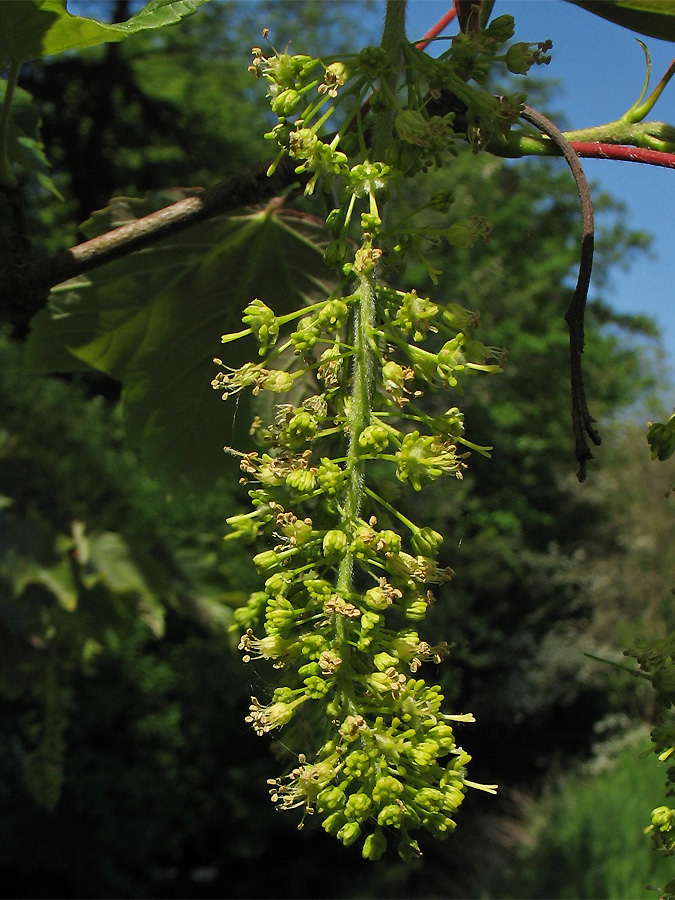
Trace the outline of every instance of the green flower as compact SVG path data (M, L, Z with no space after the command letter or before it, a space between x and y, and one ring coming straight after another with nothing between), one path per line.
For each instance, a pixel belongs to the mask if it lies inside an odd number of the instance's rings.
M293 716L296 708L309 698L305 695L300 695L291 702L276 702L266 707L260 704L256 697L251 697L250 713L244 720L251 723L257 734L262 735L274 729L279 728L288 723Z
M260 382L260 387L265 390L277 393L283 393L288 391L292 388L294 381L293 376L284 370L269 370L265 375Z
M435 438L431 436L420 436L419 432L413 431L404 437L400 451L396 454L397 460L397 477L402 481L409 481L412 487L417 491L421 490L422 485L432 482L444 474L453 474L461 478L461 461L456 457L454 445L442 444Z
M422 340L430 328L431 323L438 312L439 307L427 298L422 298L414 291L404 294L402 304L397 312L396 321L406 334L412 333L416 341Z
M551 59L550 55L546 55L546 52L552 48L552 42L549 40L537 44L520 42L511 45L508 49L505 56L505 60L508 70L515 74L526 75L532 65L548 64Z

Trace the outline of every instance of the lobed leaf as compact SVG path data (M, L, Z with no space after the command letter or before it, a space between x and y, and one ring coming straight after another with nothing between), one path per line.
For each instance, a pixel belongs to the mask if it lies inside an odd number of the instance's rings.
M221 356L228 365L239 366L254 352L252 339L222 346L221 335L241 329L241 313L256 295L281 315L330 292L331 274L323 263L324 227L312 217L279 209L272 203L266 209L246 210L237 215L217 217L189 228L153 246L55 288L47 308L35 317L26 347L27 363L40 372L63 372L92 367L122 381L125 418L130 436L139 444L151 472L175 482L210 483L224 468L223 446L233 444L238 399L225 405L210 384L217 370L212 358ZM101 233L178 199L178 192L161 192L144 201L118 199L83 226L86 234Z
M100 22L89 18L72 15L66 8L66 0L15 0L0 3L0 59L7 58L18 61L24 61L72 50L90 47L109 42L117 42L140 31L170 25L193 13L208 0L152 0L141 10L124 23L113 24Z

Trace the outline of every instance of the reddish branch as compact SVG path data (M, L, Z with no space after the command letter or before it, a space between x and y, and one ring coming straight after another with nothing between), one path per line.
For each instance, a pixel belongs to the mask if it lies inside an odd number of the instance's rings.
M415 44L417 49L424 50L432 40L438 36L447 26L451 22L453 21L457 14L455 7L451 7L427 33L422 40Z
M605 143L571 141L570 145L579 157L629 161L664 167L675 168L675 154L643 148Z

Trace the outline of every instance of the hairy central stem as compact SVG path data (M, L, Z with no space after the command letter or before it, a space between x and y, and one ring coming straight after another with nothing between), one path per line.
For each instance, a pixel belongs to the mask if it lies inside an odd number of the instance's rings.
M355 306L354 319L354 335L353 380L347 415L349 425L348 468L349 474L343 509L345 530L349 533L360 513L364 494L364 462L359 458L358 447L359 436L370 421L374 384L374 357L368 340L375 323L375 304L374 281L372 274L361 275L357 294L359 299ZM341 596L347 596L352 590L354 559L354 553L350 549L340 562L336 586L337 593ZM347 619L341 615L335 615L335 639L344 668L348 670L350 647L347 632ZM349 696L345 698L348 708L353 707Z
M374 378L374 360L368 337L375 325L375 304L374 281L372 274L361 275L357 293L359 300L355 306L354 323L354 335L353 380L348 412L349 432L348 463L349 477L344 506L344 519L347 526L355 521L360 512L364 491L363 461L359 459L358 446L359 436L370 421ZM350 591L352 586L353 554L349 551L341 560L336 588L339 593Z

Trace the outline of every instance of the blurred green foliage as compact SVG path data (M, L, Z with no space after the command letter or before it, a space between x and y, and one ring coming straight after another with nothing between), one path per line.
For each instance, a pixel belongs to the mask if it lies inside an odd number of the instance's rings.
M671 876L672 862L656 852L651 843L645 840L642 825L662 794L663 769L654 758L640 758L640 752L645 746L644 731L616 756L596 759L595 770L567 775L536 805L524 801L529 831L520 850L504 869L494 877L488 891L483 887L482 897L518 898L522 900L545 897L551 900L593 900L597 898L621 900L648 896Z

